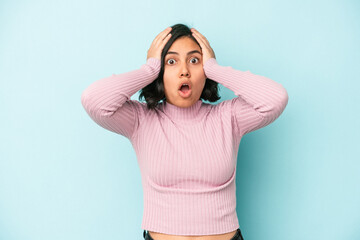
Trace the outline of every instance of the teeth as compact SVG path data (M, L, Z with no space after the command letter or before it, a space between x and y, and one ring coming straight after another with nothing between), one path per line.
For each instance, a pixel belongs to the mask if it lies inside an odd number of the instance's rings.
M182 84L182 86L181 85L180 90L181 88L183 86L188 86L190 90L190 86L187 84Z

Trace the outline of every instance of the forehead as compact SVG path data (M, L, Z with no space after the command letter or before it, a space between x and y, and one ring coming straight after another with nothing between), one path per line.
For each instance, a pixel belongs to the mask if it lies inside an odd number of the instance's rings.
M180 54L185 54L189 51L194 50L199 50L201 53L201 50L199 46L195 41L188 37L183 37L174 41L168 51L172 51L177 52Z

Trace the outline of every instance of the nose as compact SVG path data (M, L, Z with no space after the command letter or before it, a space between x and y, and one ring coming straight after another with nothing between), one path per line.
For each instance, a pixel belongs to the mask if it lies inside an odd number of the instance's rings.
M190 73L186 64L184 64L181 69L180 74L181 77L186 76L186 77L190 77Z
M185 72L187 73L181 73L181 76L184 76L189 77L189 72Z

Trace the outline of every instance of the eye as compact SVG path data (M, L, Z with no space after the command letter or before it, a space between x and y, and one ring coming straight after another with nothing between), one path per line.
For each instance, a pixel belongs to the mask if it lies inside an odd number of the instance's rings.
M199 62L199 59L196 57L192 58L191 58L190 62L195 64ZM176 61L174 59L171 58L166 61L168 63L166 64L173 65ZM193 61L195 58L195 62Z
M175 60L170 58L170 59L167 60L167 62L169 65L173 65L168 62L172 61L176 61Z
M196 63L200 61L199 60L197 57L195 57L190 60L192 63ZM194 59L198 60L195 62L191 61Z

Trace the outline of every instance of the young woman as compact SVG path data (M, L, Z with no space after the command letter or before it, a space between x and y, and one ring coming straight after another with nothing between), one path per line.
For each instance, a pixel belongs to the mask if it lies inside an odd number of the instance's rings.
M141 173L144 193L144 209L142 225L143 237L148 240L242 240L236 209L236 189L235 184L237 153L241 138L248 133L268 125L281 115L288 102L287 91L282 85L268 78L245 71L236 70L229 66L222 66L217 63L214 52L206 38L196 30L181 24L177 24L164 30L155 37L147 53L147 62L138 69L120 74L115 74L92 83L82 94L81 101L86 111L93 120L104 128L128 138L135 150ZM234 92L237 97L215 104L204 103L202 100L214 102L220 99L218 95L218 82ZM130 99L138 90L142 90L138 100L145 97L146 103Z

